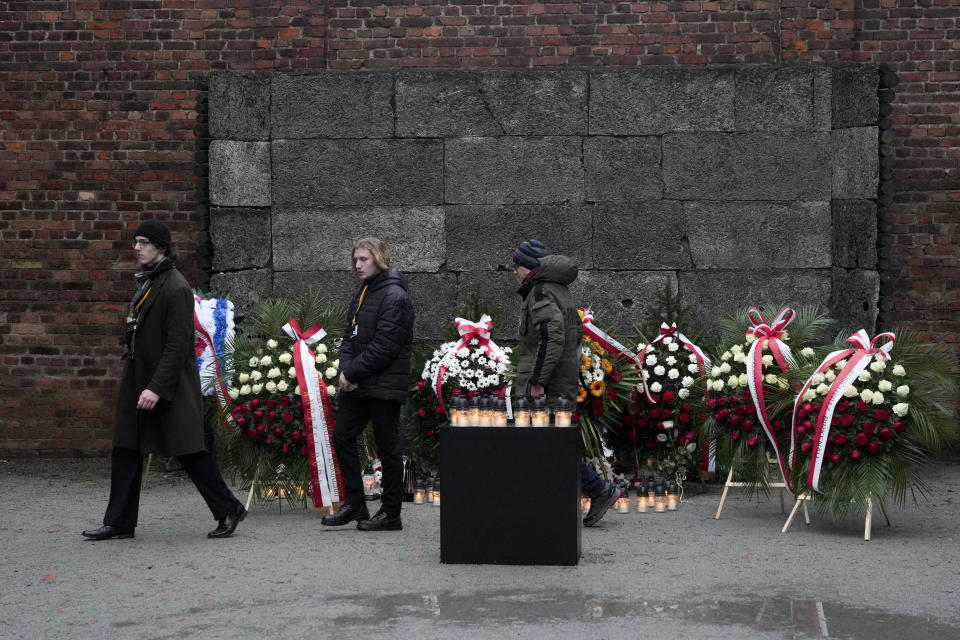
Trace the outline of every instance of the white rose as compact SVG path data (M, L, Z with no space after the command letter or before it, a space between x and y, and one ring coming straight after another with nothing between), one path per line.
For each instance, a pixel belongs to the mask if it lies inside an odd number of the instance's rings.
M768 367L773 365L774 361L774 357L771 355L766 355L762 356L762 365Z
M230 398L234 400L238 399L239 395L239 391L237 388L234 388L230 389L229 394Z
M279 355L278 359L281 364L290 364L292 360L292 356L288 351Z
M848 385L843 391L843 396L850 398L856 397L859 393L856 387L852 385Z
M905 376L905 370L902 366L898 364L893 367L893 374L900 377Z
M269 355L264 355L260 360L260 365L263 366L268 366L272 365L272 357Z
M273 349L277 348L278 347L278 343L276 340L272 339L268 339L267 343L266 344L268 348Z
M301 391L299 386L296 386L294 390L294 394L299 396L300 394L301 396Z
M259 360L258 358L254 356L255 357L251 357L248 363L249 367L255 367L259 364Z
M289 386L286 381L282 380L277 383L277 391L280 392L286 392L289 387Z
M824 375L827 381L832 382L836 379L836 375L833 370L828 370Z
M909 395L910 389L908 385L899 385L896 390L897 395L901 397L905 397Z
M727 385L731 387L737 387L739 384L739 378L736 376L730 376L727 381Z
M738 353L743 352L743 346L738 344L736 344L731 347L731 351L735 353Z
M669 379L677 379L679 376L679 371L676 369L671 368L668 372L668 375L667 373Z
M684 376L681 381L681 384L684 388L689 387L694 383L694 379L692 377L688 376Z
M249 381L250 377L248 373L244 372L238 376L238 380L241 384L245 384Z
M729 352L731 351L727 351L722 354L720 358L722 361L726 361L730 359L733 355ZM696 359L695 356L691 353L691 361L695 363Z
M859 395L861 400L866 403L868 403L872 400L874 393L871 389L864 389Z
M251 372L250 376L251 380L255 382L260 380L261 378L262 380L263 375L259 370L255 370Z
M742 363L746 361L746 354L745 354L742 351L738 352L734 355L734 361L740 363Z
M906 416L909 410L909 403L897 403L891 408L897 416L902 417Z
M745 340L747 344L752 344L756 339L755 335L751 334L749 334L745 336Z
M741 373L738 379L739 386L743 387L747 387L748 385L748 381L746 373Z
M334 386L330 385L329 384L326 388L327 390L328 396L332 397L336 395L337 390Z
M834 369L835 367L838 371L843 369L846 365L846 360L840 360L834 364Z
M655 393L659 393L662 389L662 386L659 382L655 382L650 385L650 390Z
M269 370L267 374L267 378L272 379L278 378L282 375L281 371L278 367L274 367Z
M812 378L812 383L818 385L823 383L826 378L825 377L823 373L816 373Z
M878 381L878 389L882 392L889 392L892 388L892 383L886 379Z
M275 382L271 380L269 380L264 386L264 387L269 393L273 393L275 392L277 387Z
M708 381L708 384L712 383L713 389L717 391L722 391L724 387L724 384L722 380L716 380L712 381Z
M862 370L858 375L858 380L865 382L869 381L872 377L869 371L865 370Z
M730 372L731 371L731 367L729 363L727 362L723 362L720 367L721 372L725 374Z
M246 395L250 394L251 390L251 386L244 384L246 385L242 385L239 391L239 395Z
M316 349L315 349L317 353L326 353L328 350L327 346L323 343L319 343L316 347Z
M721 376L723 372L720 366L718 365L714 365L710 373L710 377L717 378Z
M689 389L685 388L681 388L678 392L678 396L682 399L685 399L689 397L690 393Z
M332 366L335 368L339 369L339 359L337 359L333 361Z
M828 392L829 390L829 386L823 383L820 383L816 388L816 394L821 395L825 396Z
M880 359L876 359L870 364L869 368L875 372L880 373L886 369L886 364L884 360Z
M290 367L288 370L288 377L292 378L296 378L297 375L295 367Z
M325 378L330 379L336 377L337 373L337 369L333 367L328 367L324 372Z
M653 354L651 354L646 357L645 362L646 366L652 366L656 365L657 361L657 357Z
M666 370L665 369L662 365L657 365L653 370L655 374L659 376L663 376Z
M872 403L877 405L882 404L885 400L883 394L878 391L873 393L872 399Z
M808 389L804 394L802 398L803 400L808 402L814 400L817 396L816 392L812 389Z
M804 347L801 351L801 355L805 357L806 358L811 358L815 355L815 351L812 348L808 347Z
M263 384L262 383L259 383L252 385L251 390L254 395L259 394L263 388Z
M777 384L778 380L778 377L774 374L768 374L764 376L764 381L768 384L772 385Z

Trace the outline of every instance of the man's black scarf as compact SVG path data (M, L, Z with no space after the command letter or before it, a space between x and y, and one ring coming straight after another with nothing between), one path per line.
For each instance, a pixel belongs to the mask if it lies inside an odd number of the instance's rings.
M136 331L138 327L141 308L150 292L152 284L157 277L173 268L173 262L167 256L159 261L145 267L134 275L137 284L137 288L131 301L126 327L127 358L133 359L135 354Z

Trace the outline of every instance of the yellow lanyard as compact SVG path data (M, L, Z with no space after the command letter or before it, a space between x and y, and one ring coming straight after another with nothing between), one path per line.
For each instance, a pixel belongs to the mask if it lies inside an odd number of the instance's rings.
M150 287L145 293L139 302L135 305L134 310L137 311L144 302L152 289L152 287Z
M359 299L358 304L353 317L352 324L356 326L358 312L363 302L366 291L367 291L368 285L365 285L362 291Z

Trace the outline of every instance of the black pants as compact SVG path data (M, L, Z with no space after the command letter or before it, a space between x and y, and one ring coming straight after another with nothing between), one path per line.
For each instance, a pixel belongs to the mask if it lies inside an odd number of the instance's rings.
M339 398L338 410L333 435L333 441L345 488L344 503L360 506L364 500L362 469L357 450L357 438L369 421L373 423L378 455L382 465L382 511L391 517L399 516L402 502L402 483L403 469L401 441L398 432L398 423L402 402L370 398L353 398L350 393L342 393Z
M104 525L123 527L135 527L137 524L143 462L143 458L138 450L115 448L112 455L111 488L109 501L104 519ZM236 511L241 504L226 485L210 453L204 451L191 454L176 456L178 460L200 493L213 515L214 519L219 520Z

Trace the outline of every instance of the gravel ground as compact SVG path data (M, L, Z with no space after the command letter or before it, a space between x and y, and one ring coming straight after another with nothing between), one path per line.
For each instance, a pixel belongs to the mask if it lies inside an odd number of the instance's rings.
M564 638L685 637L702 638L960 638L960 555L957 551L960 492L960 464L950 461L932 464L928 472L934 490L928 502L890 510L892 528L875 516L872 542L863 541L863 518L837 522L813 512L810 526L799 518L787 534L779 533L785 519L775 494L760 501L734 489L720 520L714 520L721 486L691 487L679 511L665 514L608 514L596 528L584 529L582 562L576 567L529 567L440 564L438 507L405 504L403 532L362 533L353 528L324 529L315 510L257 505L232 539L208 540L204 535L215 525L191 484L179 473L155 469L143 494L136 540L83 541L80 530L99 525L108 494L108 459L37 459L0 461L0 551L0 637L32 639L87 638L290 638L388 632L398 638Z

